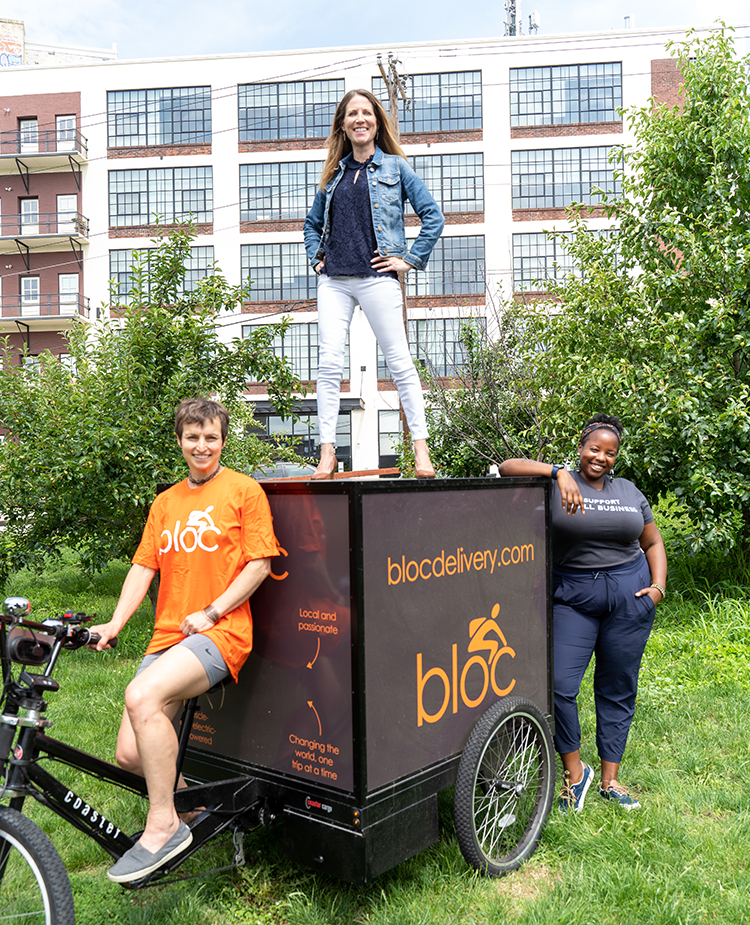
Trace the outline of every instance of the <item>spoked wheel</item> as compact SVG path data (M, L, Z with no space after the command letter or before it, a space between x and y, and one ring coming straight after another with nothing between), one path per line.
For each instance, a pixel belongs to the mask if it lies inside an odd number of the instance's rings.
M27 925L74 925L75 918L73 899L67 872L58 853L46 835L24 815L9 807L0 807L0 923L12 922Z
M473 728L461 757L455 786L454 817L458 841L463 855L471 866L492 877L515 870L535 851L554 797L555 767L553 745L549 726L542 712L531 702L522 698L506 698L490 707Z

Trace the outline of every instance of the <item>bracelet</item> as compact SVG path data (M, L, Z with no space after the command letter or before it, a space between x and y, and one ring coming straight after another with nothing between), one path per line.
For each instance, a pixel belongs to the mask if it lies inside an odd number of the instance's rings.
M566 468L562 465L556 464L552 466L551 479L557 480L559 470Z
M203 609L203 613L206 618L213 624L214 624L222 617L212 603L207 606Z
M662 598L666 598L666 593L665 588L660 585L660 584L654 582L649 586L658 590L659 590L662 596Z

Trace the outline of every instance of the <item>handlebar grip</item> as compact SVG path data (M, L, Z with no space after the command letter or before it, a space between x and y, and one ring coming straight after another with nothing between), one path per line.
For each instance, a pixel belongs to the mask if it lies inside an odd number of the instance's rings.
M94 644L99 643L101 636L97 633L95 633L85 629L86 640L85 645ZM116 648L118 641L118 637L115 637L109 640L109 646L112 648Z

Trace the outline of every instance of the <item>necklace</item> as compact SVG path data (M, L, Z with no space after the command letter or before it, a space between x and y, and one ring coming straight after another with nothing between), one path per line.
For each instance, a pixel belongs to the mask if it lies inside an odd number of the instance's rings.
M359 176L360 172L372 159L373 155L370 155L364 162L352 161L352 169L354 169L354 165L357 164L357 170L354 178L353 185L355 185Z
M206 477L202 479L195 479L190 473L188 476L188 481L192 484L198 486L204 485L209 482L216 477L223 468L219 462L216 469L210 474Z

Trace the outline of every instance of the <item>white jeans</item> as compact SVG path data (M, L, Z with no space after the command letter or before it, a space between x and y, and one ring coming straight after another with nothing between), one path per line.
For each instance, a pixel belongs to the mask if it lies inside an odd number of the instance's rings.
M317 385L317 401L321 443L335 443L336 429L340 398L340 382L342 377L345 342L356 303L361 306L376 337L398 390L412 438L417 441L428 436L421 382L410 353L403 321L401 288L399 282L392 278L327 277L323 274L318 282L319 367Z

